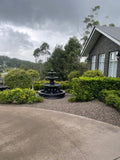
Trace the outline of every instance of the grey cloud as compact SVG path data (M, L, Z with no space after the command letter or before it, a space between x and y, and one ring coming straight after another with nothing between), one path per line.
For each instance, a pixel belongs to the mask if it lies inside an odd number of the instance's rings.
M81 0L45 0L0 0L0 17L1 21L6 22L11 22L20 25L27 25L25 26L33 27L38 26L38 28L39 28L46 24L46 20L47 22L48 20L54 23L59 24L58 26L60 27L63 26L63 23L73 26L76 25L83 15L87 10L88 6L88 2L87 4L83 1L85 0L79 1ZM86 10L85 12L85 8L86 6Z
M18 25L25 26L38 29L44 29L44 28L62 31L76 30L83 25L83 21L84 17L88 15L90 11L90 8L94 7L96 5L100 5L101 7L101 11L99 17L101 21L104 17L103 16L104 13L104 16L110 16L113 18L113 22L118 20L117 19L120 11L119 10L120 1L116 0L105 0L107 1L101 0L102 1L96 0L0 0L0 21L6 23L13 23L14 25Z
M12 52L16 52L21 49L26 49L31 48L33 47L33 43L31 42L30 38L27 34L21 33L17 31L15 31L12 29L8 27L2 28L1 26L0 31L0 52L7 52L11 51Z

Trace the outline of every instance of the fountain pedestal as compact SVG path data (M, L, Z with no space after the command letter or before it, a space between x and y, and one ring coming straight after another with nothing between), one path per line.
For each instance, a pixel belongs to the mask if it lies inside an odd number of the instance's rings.
M52 69L49 73L48 71L49 75L49 76L45 78L51 81L49 82L51 83L44 83L43 86L46 87L42 90L38 91L38 94L43 97L46 98L55 99L59 98L63 98L65 95L65 91L61 90L60 90L59 86L60 88L60 84L56 83L54 83L54 80L58 78L58 77L55 76L56 72L55 73Z

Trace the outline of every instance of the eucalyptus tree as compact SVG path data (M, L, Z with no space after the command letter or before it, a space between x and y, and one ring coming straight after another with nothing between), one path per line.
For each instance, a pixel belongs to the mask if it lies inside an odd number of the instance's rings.
M38 48L34 50L33 55L35 58L35 62L37 63L39 59L40 53L40 49Z
M114 23L104 24L100 23L100 21L98 19L98 14L100 10L100 6L98 5L91 9L92 13L90 14L86 17L85 17L83 21L85 25L85 27L82 39L80 40L83 40L83 45L84 45L88 38L91 31L93 27L98 25L107 26L105 27L109 26L113 27L116 25ZM109 17L108 16L104 17L108 19Z
M40 47L40 48L35 49L33 53L34 58L35 56L35 61L36 63L41 62L43 56L45 56L45 60L48 60L46 58L49 54L50 56L50 51L49 50L50 48L48 43L44 42L43 42L41 46Z

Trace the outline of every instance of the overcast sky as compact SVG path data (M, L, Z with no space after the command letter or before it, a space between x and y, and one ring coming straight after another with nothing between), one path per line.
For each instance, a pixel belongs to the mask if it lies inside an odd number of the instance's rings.
M21 58L19 59L34 61L33 53L34 49L39 47L43 42L47 42L50 46L52 51L57 44L61 45L65 45L70 37L77 36L80 40L83 30L84 26L83 21L86 16L91 13L91 8L97 5L101 6L98 17L98 20L103 24L109 23L113 22L116 26L120 26L120 0L0 0L0 55L5 55L10 57ZM105 19L106 16L109 16L109 18Z

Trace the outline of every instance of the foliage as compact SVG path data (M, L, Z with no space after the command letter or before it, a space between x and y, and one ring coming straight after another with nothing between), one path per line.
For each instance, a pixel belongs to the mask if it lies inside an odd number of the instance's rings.
M67 75L72 71L80 69L79 68L80 61L79 58L80 54L82 47L82 46L79 41L76 37L71 37L73 38L70 38L68 42L65 46L64 49L65 47L66 61L66 69L68 74Z
M85 27L85 31L83 35L83 38L80 40L83 40L83 46L87 40L92 28L97 25L99 25L99 21L97 19L98 11L100 10L100 6L94 6L96 7L92 8L92 14L91 14L86 17L85 17L84 21L83 21L86 26Z
M72 81L73 78L77 78L80 77L80 72L78 71L73 71L69 73L68 78L69 81Z
M28 61L22 60L15 58L10 58L6 56L0 56L0 65L4 66L2 67L8 66L6 67L16 68L14 67L19 68L20 68L20 66L24 64L24 65L28 66L28 69L33 68L33 67L35 64L35 63Z
M98 70L89 70L85 72L84 71L83 77L98 77L96 76L100 77L104 77L103 73Z
M103 102L106 103L106 104L116 108L116 109L120 110L120 90L109 90L111 91L107 90L102 90L99 94L98 99Z
M38 60L37 59L39 58L40 50L39 48L36 48L33 53L33 55L35 58L35 59L36 64Z
M42 81L35 81L34 86L35 91L36 90L40 90L44 88L43 84L45 83L49 83L49 82L45 80L40 80Z
M33 53L34 58L35 56L35 61L36 63L40 61L41 61L40 56L43 55L50 55L49 48L49 44L45 42L43 42L41 46L40 47L40 48L35 49Z
M37 71L30 69L27 71L28 76L29 74L32 79L32 89L34 89L34 85L35 81L39 78L39 73Z
M91 88L87 88L87 90L85 85L82 85L81 80L80 82L79 78L74 78L73 81L72 86L73 88L73 92L72 93L74 97L74 99L76 102L81 101L89 101L93 99L94 99L93 95L90 91L89 89Z
M71 89L66 89L65 92L68 93L72 94L73 90Z
M19 69L16 69L9 71L7 75L5 75L4 81L5 79L5 83L10 89L17 88L29 88L31 86L32 80L30 76L31 75L29 75L23 70Z
M46 68L50 70L51 69L47 66L49 66L59 75L56 75L60 78L58 79L65 81L63 80L67 80L67 77L70 72L74 70L79 70L80 61L79 59L81 48L82 48L80 43L76 37L71 37L73 38L70 38L68 42L64 47L63 49L62 46L56 46L56 47L53 52L51 57L49 59L47 63L46 64Z
M3 90L5 91L1 91L0 94L0 103L4 104L7 103L5 104L9 103L12 103L13 99L12 94L10 90Z
M50 48L48 43L45 42L41 44L43 45L40 46L40 52L45 55L46 54L50 55L49 48Z
M0 68L0 72L7 72L13 69L14 68L18 68L26 70L31 69L37 70L39 73L40 67L40 65L32 62L18 59L14 58L10 58L6 56L0 56L0 66L1 64Z
M91 100L95 98L96 98L100 97L98 96L100 91L104 89L111 90L116 90L120 89L120 78L103 77L96 77L92 78L86 77L81 77L79 78L74 78L72 83L73 91L74 99L75 97L76 101L87 101Z
M98 20L97 16L100 9L100 8L99 4L98 6L96 6L93 8L91 10L92 13L88 15L88 16L84 18L84 21L83 21L85 25L85 30L84 28L85 31L83 35L83 38L80 40L83 40L83 46L85 44L88 39L89 33L90 35L91 29L95 26L100 25L107 26L106 24L102 25L104 24L100 24L100 22ZM116 25L114 23L110 23L109 25L108 23L108 26L114 27ZM108 16L104 17L107 18L108 18Z
M36 81L34 85L34 89L37 90L45 89L44 88L43 84L45 83L49 83L49 81L43 80L39 81ZM56 81L54 82L57 83L61 84L60 89L66 90L67 89L71 89L71 85L72 87L71 83L70 83L67 81L58 81L60 82Z
M5 104L9 103L13 103L17 104L28 103L39 102L43 102L43 98L41 97L37 97L36 92L34 90L28 89L23 89L18 88L11 90L7 90L0 92L0 103L7 103Z
M48 61L49 65L50 63L52 68L56 73L57 71L57 76L58 76L60 80L66 80L67 78L67 73L68 75L67 71L68 72L66 68L67 64L66 60L67 58L67 57L64 50L61 48L63 47L57 46L53 52L51 57Z
M71 89L72 88L72 84L68 81L61 81L57 82L55 82L60 84L60 89L66 90L67 89Z
M33 79L38 79L39 77L39 73L36 71L32 69L28 69L30 70L27 70L27 72L31 77Z

